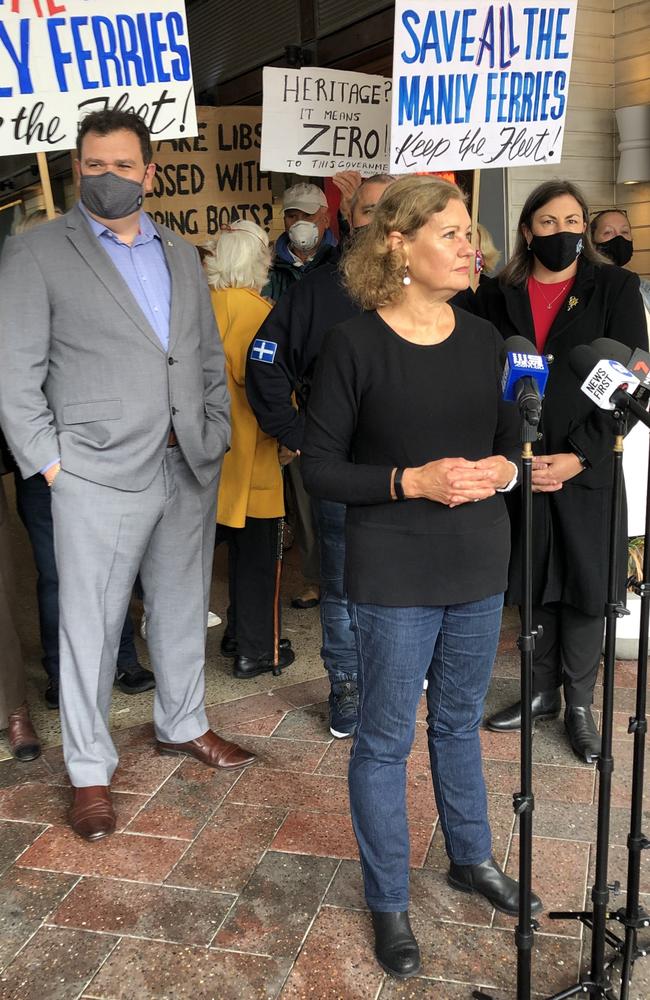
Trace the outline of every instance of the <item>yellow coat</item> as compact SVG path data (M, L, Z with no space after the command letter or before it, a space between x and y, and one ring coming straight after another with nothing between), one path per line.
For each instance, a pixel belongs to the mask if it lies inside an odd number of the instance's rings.
M213 306L225 353L227 378L231 401L232 440L230 450L224 457L218 496L217 521L227 526L240 528L244 526L246 516L258 518L271 518L284 516L283 488L277 441L262 432L250 407L245 393L245 371L248 349L262 323L272 307L254 291L247 288L229 288L211 291Z

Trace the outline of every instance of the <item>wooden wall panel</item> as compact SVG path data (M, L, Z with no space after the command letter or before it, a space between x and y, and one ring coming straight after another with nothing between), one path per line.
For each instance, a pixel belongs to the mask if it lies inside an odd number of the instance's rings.
M591 206L598 207L613 204L615 179L616 132L614 114L614 20L612 0L579 0L578 7L562 162L558 164L532 168L513 168L507 171L508 211L511 245L521 208L528 193L542 180L559 177L571 180L580 186Z
M615 44L615 107L621 107L640 104L650 104L650 0L615 0L614 26ZM615 185L616 204L626 209L634 230L635 253L629 266L645 277L650 277L650 182L636 185Z

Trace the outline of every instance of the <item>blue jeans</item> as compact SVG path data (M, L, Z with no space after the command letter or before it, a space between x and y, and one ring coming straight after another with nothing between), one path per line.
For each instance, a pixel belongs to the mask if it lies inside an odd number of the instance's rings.
M59 681L59 584L55 558L50 489L41 473L25 479L15 472L15 482L17 510L29 536L37 571L37 594L41 642L43 649L43 666L50 679ZM117 665L120 672L138 666L137 652L135 647L133 626L130 615L127 611L120 643Z
M416 713L424 682L427 677L428 742L435 797L448 856L459 865L479 864L491 857L491 835L487 815L487 796L482 772L479 727L499 637L503 599L501 594L475 602L444 607L394 607L354 604L350 605L358 652L359 718L349 764L349 787L352 818L360 853L367 903L371 910L399 912L408 909L409 840L406 805L406 763L415 735Z
M338 682L355 681L357 673L357 652L344 585L345 541L345 526L346 508L344 504L317 499L316 504L320 550L320 584L321 588L320 611L322 630L322 642L321 655L333 686Z

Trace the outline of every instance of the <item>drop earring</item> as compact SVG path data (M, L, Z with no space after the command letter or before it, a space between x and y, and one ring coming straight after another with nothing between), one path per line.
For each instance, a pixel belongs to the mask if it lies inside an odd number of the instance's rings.
M408 263L405 267L402 281L405 286L407 286L411 284L411 279L408 270Z

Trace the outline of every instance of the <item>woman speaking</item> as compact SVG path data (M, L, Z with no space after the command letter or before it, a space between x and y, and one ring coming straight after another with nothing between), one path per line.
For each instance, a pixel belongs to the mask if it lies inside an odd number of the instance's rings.
M427 678L429 748L434 790L450 864L448 882L460 891L481 893L498 909L511 914L517 911L518 887L493 861L478 729L497 646L510 547L510 527L502 492L516 483L519 421L515 408L500 399L501 337L491 324L452 307L447 300L468 287L473 254L469 218L460 189L440 179L416 177L395 181L377 204L372 222L347 253L344 268L347 287L367 312L332 329L322 350L309 406L302 460L306 486L317 498L346 503L346 582L359 662L359 720L352 747L349 774L351 812L361 858L366 898L373 917L377 958L384 969L400 979L416 974L421 959L408 919L409 842L405 799L407 758L414 738L417 705Z

